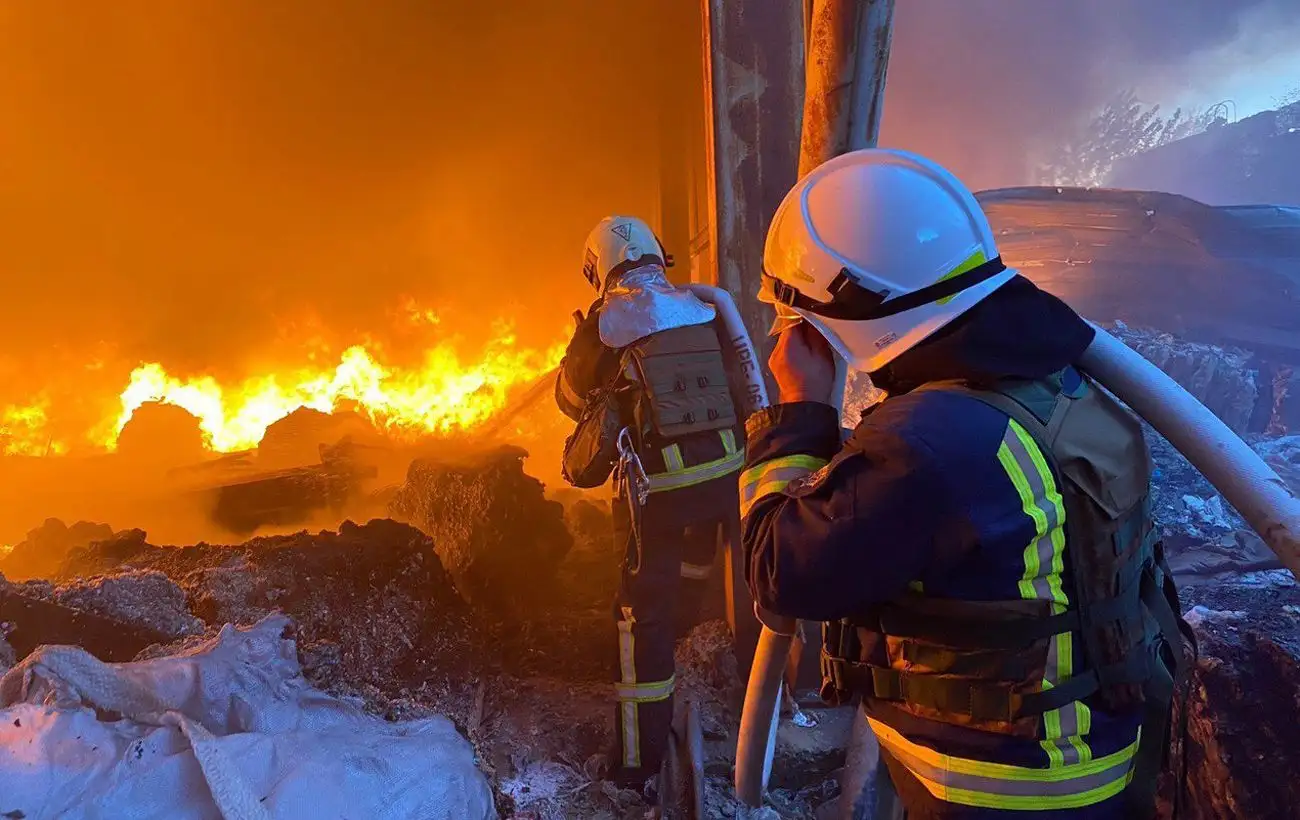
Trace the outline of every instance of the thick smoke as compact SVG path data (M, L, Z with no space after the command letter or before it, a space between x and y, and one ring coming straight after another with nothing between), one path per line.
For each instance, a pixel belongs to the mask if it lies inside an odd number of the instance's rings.
M1300 40L1300 6L1291 0L971 0L899 0L881 144L912 149L931 156L950 167L977 189L1029 183L1033 154L1070 133L1080 120L1118 91L1134 87L1148 104L1181 98L1211 83L1210 73L1261 63L1270 56L1265 50L1293 49Z
M402 296L438 310L444 329L482 340L495 317L517 318L524 341L549 345L566 330L568 313L590 300L577 263L587 229L608 211L654 212L653 99L646 92L661 61L677 59L644 23L646 5L578 0L510 3L212 0L102 3L53 2L0 4L0 267L6 284L0 314L8 342L0 356L0 404L19 401L55 370L97 387L122 386L133 363L157 359L176 372L241 376L278 357L297 360L315 345L387 337Z

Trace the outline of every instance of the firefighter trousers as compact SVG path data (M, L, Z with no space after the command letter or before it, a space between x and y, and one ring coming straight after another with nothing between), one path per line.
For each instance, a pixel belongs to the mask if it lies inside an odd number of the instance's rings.
M617 747L615 779L629 783L641 782L658 772L668 743L672 718L675 675L674 650L676 640L688 632L698 621L724 522L717 519L683 523L655 505L666 502L653 496L643 510L639 545L624 503L615 504L615 537L624 551L620 588L613 608L617 632L616 711Z

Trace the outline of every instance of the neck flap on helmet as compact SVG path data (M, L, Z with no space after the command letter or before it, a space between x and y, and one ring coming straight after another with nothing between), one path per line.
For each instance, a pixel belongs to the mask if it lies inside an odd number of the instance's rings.
M764 272L763 276L771 281L773 296L778 303L832 320L863 321L885 318L953 295L976 285L1006 270L1000 255L962 273L892 299L888 291L876 292L862 286L853 279L847 268L843 268L827 288L833 298L828 302L821 302L804 295L793 286Z

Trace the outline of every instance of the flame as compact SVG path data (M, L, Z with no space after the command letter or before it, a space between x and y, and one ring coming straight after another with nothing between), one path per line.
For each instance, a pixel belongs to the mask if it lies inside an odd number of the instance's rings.
M42 400L36 403L24 406L8 405L0 413L0 454L35 456L63 454L67 449L66 444L53 438L46 430L48 419L47 414L48 402Z
M426 351L421 367L406 369L385 367L365 345L349 347L332 370L301 370L291 374L269 374L247 380L236 386L224 386L209 376L184 379L169 374L160 363L146 363L135 369L121 397L121 410L111 428L96 441L110 450L137 408L149 401L176 405L196 416L209 446L220 453L254 448L272 423L303 407L331 413L342 401L351 404L381 427L396 435L442 434L474 427L504 407L511 387L531 383L559 364L565 348L562 342L542 351L520 349L509 324L496 323L493 337L479 362L464 363L453 346L445 342ZM420 316L425 322L436 321L432 312Z

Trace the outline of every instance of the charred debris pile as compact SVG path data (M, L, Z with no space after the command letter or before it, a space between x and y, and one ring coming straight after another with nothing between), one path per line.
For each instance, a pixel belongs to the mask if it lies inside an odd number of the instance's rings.
M81 644L108 661L150 657L195 644L227 623L250 625L274 610L289 615L304 673L317 686L395 719L438 713L449 716L478 749L480 764L493 781L504 817L642 817L644 797L602 781L603 755L612 745L610 606L618 578L608 503L574 493L550 493L524 470L526 452L514 446L417 457L398 484L365 497L373 517L316 532L253 538L237 544L157 545L141 530L118 530L101 523L45 521L0 562L0 667L11 665L41 643ZM1186 817L1286 816L1300 797L1294 778L1273 776L1300 764L1300 608L1300 590L1224 500L1162 440L1151 435L1158 468L1155 506L1200 642L1200 654L1186 704ZM1300 487L1300 390L1284 367L1264 363L1252 353L1117 325L1115 331L1239 430L1293 487ZM712 619L679 646L679 692L702 705L709 746L709 816L736 817L727 785L742 686L724 622ZM774 773L774 807L782 817L812 817L837 794L833 766L823 761L798 773ZM855 405L869 397L869 385L857 383ZM353 436L342 449L371 446Z

